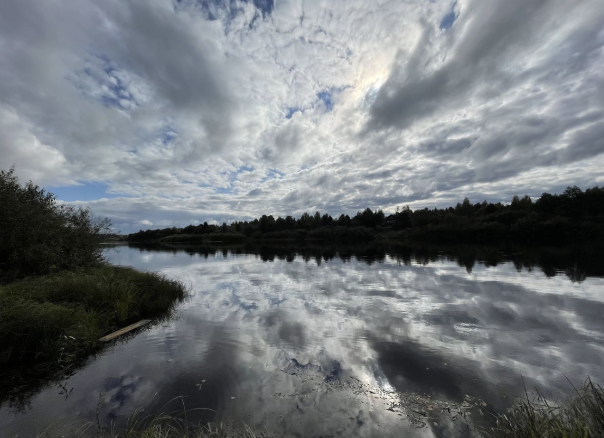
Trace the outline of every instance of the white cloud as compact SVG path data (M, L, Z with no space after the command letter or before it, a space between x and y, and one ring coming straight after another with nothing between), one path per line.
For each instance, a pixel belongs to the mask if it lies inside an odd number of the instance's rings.
M0 151L0 168L16 165L18 176L54 186L91 182L107 183L109 193L125 196L90 203L100 214L107 215L126 232L140 225L141 219L184 225L194 219L226 220L268 214L297 214L311 209L348 214L367 206L389 208L406 203L443 204L468 196L474 199L507 199L513 193L536 195L574 184L595 185L604 164L602 133L604 122L604 12L596 0L572 3L560 1L458 1L452 26L441 30L441 21L451 10L451 2L281 1L260 11L252 2L107 1L100 4L83 1L51 3L27 0L0 5Z

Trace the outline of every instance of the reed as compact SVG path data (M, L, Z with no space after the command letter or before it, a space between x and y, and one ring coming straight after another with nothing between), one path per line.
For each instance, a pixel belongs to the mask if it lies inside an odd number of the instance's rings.
M595 384L588 378L585 382L583 387L575 390L574 396L562 403L553 403L549 401L539 393L532 399L526 394L526 398L514 404L507 412L496 416L496 427L483 432L483 436L490 438L589 438L604 437L604 391L601 386Z

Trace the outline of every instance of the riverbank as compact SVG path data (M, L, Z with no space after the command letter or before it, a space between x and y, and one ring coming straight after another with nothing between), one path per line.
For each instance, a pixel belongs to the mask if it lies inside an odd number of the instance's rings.
M186 285L157 274L136 271L132 268L103 265L97 267L64 272L46 276L29 278L0 286L0 307L2 314L0 321L0 366L5 367L29 365L47 369L59 368L81 359L97 350L100 346L99 338L143 318L154 318L165 314L188 295Z
M383 242L394 245L431 244L485 244L498 245L513 242L521 244L532 244L565 246L580 243L587 244L604 243L604 233L599 220L595 222L583 221L551 221L524 228L516 226L502 226L498 224L477 222L468 224L448 223L432 224L405 229L398 229L394 227L384 226L373 228L362 226L349 227L343 226L327 226L311 230L302 229L245 233L240 231L224 232L209 231L203 234L186 233L181 229L151 230L130 234L118 242L141 243L187 244L229 243L289 242L293 244L313 244L320 243L343 244L363 244L371 242Z

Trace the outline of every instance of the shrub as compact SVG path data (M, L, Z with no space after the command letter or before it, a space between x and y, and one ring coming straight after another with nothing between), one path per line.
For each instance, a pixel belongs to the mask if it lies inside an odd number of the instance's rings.
M102 250L98 245L101 233L109 229L108 220L97 221L93 219L90 210L56 203L56 197L30 181L24 186L20 185L13 169L8 171L0 171L0 247L0 282L6 282L29 276L41 275L64 270L93 266L102 260Z

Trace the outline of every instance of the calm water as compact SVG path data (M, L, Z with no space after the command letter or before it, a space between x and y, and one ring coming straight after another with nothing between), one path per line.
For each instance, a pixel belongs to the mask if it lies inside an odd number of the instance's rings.
M119 423L139 408L146 414L197 408L208 409L187 412L189 419L242 421L285 436L460 436L473 435L473 427L486 421L483 415L506 408L514 397L522 393L522 377L528 389L537 386L555 395L572 391L566 377L579 386L587 375L601 383L604 376L604 282L600 252L512 251L468 249L458 250L359 250L316 249L300 251L261 248L174 250L122 246L106 252L112 263L165 273L190 285L196 294L179 308L176 317L111 348L89 362L65 382L48 384L35 395L4 403L0 409L0 436L31 436L52 425L96 420L97 404L102 424Z

